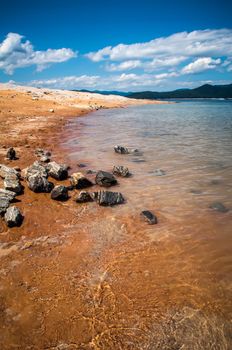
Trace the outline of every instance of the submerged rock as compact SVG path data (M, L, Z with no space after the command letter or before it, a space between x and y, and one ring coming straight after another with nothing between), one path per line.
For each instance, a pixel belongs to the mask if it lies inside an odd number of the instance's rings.
M14 148L12 147L10 147L7 151L6 158L10 160L15 160L17 159L16 154L16 152Z
M130 173L128 168L123 166L114 166L113 170L113 174L124 177L126 177L130 176Z
M117 184L117 180L116 179L111 173L103 171L98 171L95 178L96 184L97 184L104 187L109 187Z
M80 189L86 188L91 186L94 184L80 172L77 173L74 173L71 175L70 182L75 188Z
M62 185L57 185L59 186L56 186L52 189L51 194L51 198L55 200L61 200L59 201L67 200L68 198L68 191L67 187Z
M218 211L222 213L225 213L229 211L229 209L224 206L221 202L215 202L213 203L208 207L214 210Z
M22 192L23 188L23 187L20 182L18 177L14 175L7 175L4 180L4 187L5 189L16 193L19 194Z
M89 192L85 191L81 191L76 199L77 204L78 203L82 203L91 202L93 201L93 198Z
M13 168L11 168L3 164L0 164L0 177L4 179L5 179L6 176L11 176L15 175L17 177L21 176L20 175L18 171Z
M48 181L46 177L42 176L38 173L34 173L36 174L29 176L27 180L28 186L30 189L31 190L36 193L40 193L44 192L47 193L51 192L54 186L54 184Z
M157 224L158 222L157 218L152 212L148 210L145 210L140 213L140 217L151 225L153 224Z
M93 199L100 205L105 206L112 206L124 203L124 198L120 192L102 191L97 191L99 192L94 192L92 195Z
M23 220L23 217L20 211L17 207L13 206L11 207L9 207L6 211L4 218L6 222L6 223L9 227L20 226Z
M156 169L153 173L153 175L158 176L162 176L166 175L166 172L164 170L160 169Z
M16 195L16 193L5 189L0 189L0 215L4 214L12 201L13 201Z
M68 176L68 171L66 165L62 165L57 163L54 161L52 162L51 162L47 165L48 175L49 175L54 178L58 180L65 180Z

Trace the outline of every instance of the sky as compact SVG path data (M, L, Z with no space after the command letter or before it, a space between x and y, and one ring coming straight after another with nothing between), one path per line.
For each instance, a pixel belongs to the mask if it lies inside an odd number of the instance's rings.
M190 0L186 1L176 0L157 1L153 0L75 0L42 0L38 1L19 0L1 1L0 10L1 15L0 26L0 81L42 87L68 89L139 91L149 90L156 91L165 91L182 88L192 88L206 83L215 84L227 84L232 82L232 1L226 0Z

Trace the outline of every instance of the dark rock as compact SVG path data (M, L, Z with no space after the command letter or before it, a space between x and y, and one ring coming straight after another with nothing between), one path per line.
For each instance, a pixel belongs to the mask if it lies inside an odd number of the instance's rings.
M22 192L23 188L23 187L20 182L18 177L14 175L9 175L5 177L4 182L4 187L5 189L16 193L19 194Z
M125 201L121 193L119 192L101 191L97 191L99 192L95 192L92 194L92 198L100 205L105 206L111 206L121 204Z
M82 203L91 202L93 201L93 199L90 193L86 191L81 191L76 199L77 204L78 203Z
M9 227L20 226L23 220L23 217L20 211L17 207L13 206L7 209L4 217L6 222L6 223Z
M97 171L89 169L89 170L86 171L86 174L96 174L97 172Z
M51 156L51 152L49 151L47 151L39 148L35 150L35 154L40 157L43 156L50 157Z
M82 163L80 163L76 165L80 168L82 168L86 167L86 164Z
M162 176L166 175L166 172L164 170L160 169L157 169L152 173L156 176Z
M217 179L212 179L214 180L211 180L210 184L213 185L219 185L221 181Z
M70 182L75 188L80 189L86 188L92 186L93 184L90 180L86 178L83 174L79 172L80 173L74 173L71 175Z
M3 189L0 189L0 215L4 214L12 201L13 201L16 195L16 193L14 192Z
M18 171L17 171L13 168L11 168L2 164L0 164L0 177L4 179L7 176L14 176L19 177L20 175Z
M68 190L69 191L73 191L75 188L75 186L71 185L67 186L66 186Z
M68 198L68 191L67 187L62 185L57 185L59 186L55 186L51 192L51 198L55 200L61 200L59 201L67 200Z
M16 154L16 152L14 148L12 147L10 147L7 151L6 158L10 160L15 160L17 159Z
M130 149L123 146L117 145L113 147L115 148L114 149L116 153L123 154L131 154L139 152L137 149L132 149L132 148Z
M117 184L117 181L115 177L110 173L103 171L98 171L95 178L96 184L97 184L104 187L109 187Z
M49 182L46 177L42 176L39 173L29 176L27 180L28 186L33 192L40 193L44 192L47 193L51 192L54 186L53 183Z
M214 210L218 211L222 213L225 213L229 211L229 209L224 206L221 202L215 202L213 203L208 207Z
M153 224L157 224L158 222L157 218L151 211L145 210L140 213L141 218L147 222L149 222L147 223L151 225Z
M124 177L126 177L130 176L130 173L128 168L123 166L114 166L113 170L113 174Z
M59 164L53 161L54 162L50 162L47 166L48 174L52 177L58 180L63 180L67 178L68 176L67 166Z

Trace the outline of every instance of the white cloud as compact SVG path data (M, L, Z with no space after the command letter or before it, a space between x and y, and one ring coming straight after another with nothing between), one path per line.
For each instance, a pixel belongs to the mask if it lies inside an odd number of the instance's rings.
M86 56L93 61L98 62L104 60L117 61L121 61L135 59L141 59L148 58L153 59L156 57L169 56L180 57L178 56L192 57L201 56L199 57L212 56L225 56L232 55L232 29L224 29L212 30L208 29L206 30L198 30L190 32L191 33L185 32L176 33L167 37L162 37L143 43L129 44L131 45L120 44L114 47L110 46L106 47L95 52L89 52Z
M129 70L141 67L142 65L141 61L139 60L128 60L130 61L125 61L119 64L111 64L107 66L106 65L106 70L111 71L120 71Z
M29 66L34 65L37 67L37 71L41 71L51 64L56 63L64 62L74 57L78 54L72 50L68 48L54 49L48 49L45 51L35 51L29 40L23 41L24 37L22 35L15 33L9 33L0 45L0 69L4 70L8 74L13 74L15 69Z
M111 90L113 89L130 91L134 90L138 90L142 87L151 88L160 85L164 80L168 76L159 76L147 74L129 74L123 73L119 75L112 75L104 77L100 76L91 76L87 75L77 76L68 76L54 79L42 80L35 80L28 83L30 85L40 87L45 87L67 89L104 89Z
M216 59L212 59L211 57L203 57L205 58L200 58L189 64L182 69L181 73L184 74L193 74L202 72L206 70L214 69L216 67L221 63L221 59L220 58Z

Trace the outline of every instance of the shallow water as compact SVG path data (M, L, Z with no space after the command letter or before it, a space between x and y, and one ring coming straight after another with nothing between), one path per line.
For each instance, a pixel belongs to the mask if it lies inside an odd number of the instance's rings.
M126 199L126 204L111 208L96 208L94 204L89 205L86 230L95 243L92 255L98 258L99 263L90 270L86 288L80 292L87 296L86 289L93 292L94 313L93 317L97 331L91 342L95 349L232 349L230 320L232 315L231 295L232 283L231 233L232 217L232 103L228 101L188 101L179 103L164 105L152 105L111 110L102 110L70 122L66 130L68 137L63 146L68 150L72 162L85 163L88 167L81 169L84 173L87 169L111 171L114 165L126 165L132 174L130 178L119 178L119 185L111 189L121 191ZM158 217L158 225L148 225L140 220L139 213L146 209L153 211ZM112 147L117 144L137 148L141 151L140 155L120 155L115 153ZM215 202L221 202L228 211L222 212L209 208ZM157 168L165 171L165 176L155 176Z

